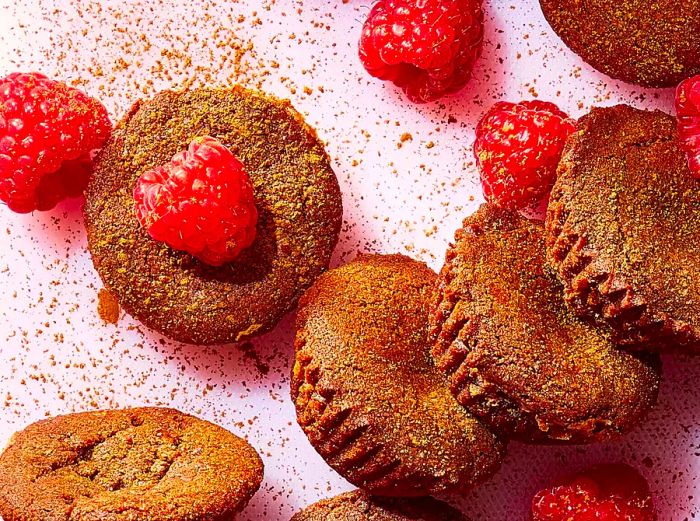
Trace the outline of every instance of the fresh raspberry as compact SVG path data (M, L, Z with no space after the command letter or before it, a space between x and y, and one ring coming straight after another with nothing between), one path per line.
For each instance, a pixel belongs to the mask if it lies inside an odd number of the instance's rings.
M11 210L21 213L52 209L60 200L82 194L92 172L91 152L103 145L110 135L112 127L107 111L100 102L80 91L37 73L14 73L0 80L0 200L6 203Z
M191 142L188 149L176 154L169 163L144 173L138 178L134 191L136 217L153 239L167 244L174 249L188 252L209 265L220 266L235 259L242 251L253 243L256 233L257 214L252 186L243 164L219 141L210 137L200 137Z
M462 89L470 79L473 67L480 54L483 35L483 13L480 0L381 0L374 7L364 25L359 47L359 55L364 66L371 75L384 80L390 80L403 89L410 100L419 103L429 102Z
M517 104L506 102L498 102L485 114L477 125L474 152L480 172L484 194L487 200L507 209L522 209L534 205L548 195L555 181L557 168L567 138L575 130L575 122L552 103L539 101L524 101Z
M676 106L679 134L681 145L688 157L689 166L692 173L695 177L700 178L700 75L684 80L678 87L676 94Z
M610 464L594 467L575 478L567 480L564 484L540 492L534 497L532 505L532 521L656 521L656 515L647 482L635 469L623 464Z

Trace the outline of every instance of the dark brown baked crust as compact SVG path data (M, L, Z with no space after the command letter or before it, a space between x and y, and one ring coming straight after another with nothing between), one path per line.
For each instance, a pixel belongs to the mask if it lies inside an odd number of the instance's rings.
M417 496L468 488L493 474L500 461L503 447L492 433L460 406L451 395L442 377L432 366L426 337L428 310L436 275L423 264L399 255L368 255L323 275L301 300L297 326L296 355L292 379L292 396L297 408L298 421L314 447L334 469L354 484L375 494L387 496Z
M245 441L217 426L171 409L141 408L73 414L35 423L15 435L0 458L0 514L5 521L222 521L232 520L258 489L263 477L263 465L256 451Z
M103 281L127 311L148 326L174 339L195 344L232 343L270 330L327 267L338 237L342 218L342 200L337 181L320 140L289 103L242 88L225 89L199 89L183 92L164 91L150 100L136 105L120 124L98 158L94 178L87 191L85 214L89 247L96 268ZM139 225L133 210L133 187L138 176L146 170L167 162L199 135L212 135L231 149L245 165L253 184L259 217L256 241L234 262L218 268L205 265L188 254L170 249L167 245L153 241Z
M424 498L385 498L373 497L362 491L356 490L325 500L320 501L295 514L290 521L454 521L468 521L461 513L445 503L428 497Z
M543 13L554 30L570 48L595 68L614 78L649 87L665 87L674 86L684 79L700 73L700 0L540 0Z
M663 113L642 111L626 106L594 110L580 121L578 130L569 141L559 169L559 177L553 190L547 217L547 258L566 287L565 297L578 314L613 326L621 343L695 352L700 348L700 196L700 181L691 177L685 156L678 146L675 118Z
M526 441L564 441L580 443L607 439L632 428L655 402L659 386L658 361L652 363L617 349L606 332L575 318L563 301L561 284L545 270L545 243L543 226L514 214L484 204L479 211L465 220L463 228L456 233L456 242L449 250L440 276L435 309L432 319L433 353L437 366L448 375L452 390L460 403L499 433Z

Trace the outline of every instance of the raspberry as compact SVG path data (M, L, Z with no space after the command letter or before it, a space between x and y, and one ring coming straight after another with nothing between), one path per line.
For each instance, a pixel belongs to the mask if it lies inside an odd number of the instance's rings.
M253 243L256 233L257 214L252 186L242 163L219 141L210 137L201 137L192 141L187 149L174 155L171 162L142 174L137 181L134 191L136 216L141 224L156 241L164 242L174 249L188 252L208 265L219 266L235 259L242 251Z
M0 80L0 200L6 203L11 210L20 213L26 213L36 210L50 210L61 200L82 194L92 172L91 152L103 145L110 135L112 127L107 111L100 102L80 91L37 73L14 73Z
M483 35L483 14L480 0L381 0L374 7L364 25L359 47L360 58L365 68L372 76L393 82L403 89L409 99L417 103L429 102L462 89L470 79L473 67L480 54Z
M653 505L648 485L642 476L635 469L623 464L611 464L594 467L575 478L567 480L565 484L541 491L534 497L532 505L532 521L656 521L657 517Z
M678 87L676 93L676 108L677 114L679 135L681 146L688 156L688 161L691 172L695 177L700 178L700 74L682 82Z
M474 152L480 172L484 194L487 200L506 209L521 209L534 205L548 195L555 181L557 168L567 138L575 129L575 122L551 102L524 101L517 104L506 102L498 102L485 114L477 125Z

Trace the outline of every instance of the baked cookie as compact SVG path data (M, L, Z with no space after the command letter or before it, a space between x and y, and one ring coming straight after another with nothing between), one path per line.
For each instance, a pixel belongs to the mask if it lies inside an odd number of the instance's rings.
M548 260L564 284L566 299L577 313L613 327L621 343L697 352L700 346L700 181L691 175L683 152L679 149L675 119L663 113L642 111L626 106L594 110L580 121L577 132L570 139L559 168L559 177L553 190L547 216L547 238Z
M373 497L362 491L356 490L326 500L320 501L295 514L290 521L468 521L462 514L445 503L428 497L424 498L385 498Z
M5 521L229 521L244 507L259 487L263 476L263 465L256 451L245 441L217 426L171 409L140 408L66 415L35 423L13 437L0 459L0 514Z
M635 426L656 400L659 384L658 361L635 356L617 349L606 332L575 317L563 301L561 284L545 270L545 241L543 225L522 218L516 213L483 204L478 212L466 219L447 255L439 280L435 311L432 317L433 354L437 365L449 378L451 388L459 402L498 433L526 441L563 441L579 443L605 440Z
M543 12L553 29L574 52L595 68L614 78L648 87L663 87L676 86L681 80L700 73L700 0L625 0L621 1L601 0L540 0Z
M298 421L314 447L334 469L354 484L374 494L388 496L418 496L468 488L490 476L499 465L503 448L498 439L454 400L442 377L431 364L427 340L428 312L436 275L423 264L399 255L368 255L323 275L301 300L296 333L296 355L292 379L292 396L296 405Z
M96 172L86 194L85 215L89 247L95 266L107 288L117 297L124 309L146 325L176 340L197 344L217 344L238 341L270 330L327 267L339 234L342 217L342 201L338 183L320 139L288 102L238 87L230 89L198 89L182 92L163 91L150 101L137 103L123 120L96 160ZM175 153L185 149L192 139L203 134L217 138L243 162L253 185L258 218L256 241L233 262L217 268L205 264L186 253L175 250L150 238L135 216L133 193L136 180L144 171L169 162Z

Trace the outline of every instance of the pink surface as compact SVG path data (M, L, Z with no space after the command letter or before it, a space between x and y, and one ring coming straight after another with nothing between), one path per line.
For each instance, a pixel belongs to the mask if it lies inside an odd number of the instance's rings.
M290 99L327 142L344 195L345 223L335 262L344 263L359 251L404 252L439 268L447 244L460 222L481 201L478 180L471 156L474 123L485 108L497 99L538 98L555 102L576 117L592 106L628 102L639 107L671 110L671 91L642 90L612 80L592 70L565 48L543 19L536 0L488 1L485 51L469 87L459 95L428 106L411 106L392 87L367 77L356 58L356 40L370 3L334 0L200 0L0 1L0 73L32 69L75 81L104 101L116 121L134 101L158 90L191 82L209 84L239 81ZM301 506L352 488L321 461L296 424L288 388L292 349L292 315L273 332L245 346L201 348L174 343L143 328L127 315L115 326L103 324L96 313L96 296L101 284L88 255L79 201L71 201L48 213L18 216L0 207L0 228L5 245L0 251L0 405L0 446L29 422L57 414L86 409L164 404L207 418L245 436L262 453L267 470L264 484L240 519L285 521ZM700 399L694 387L700 379L700 359L666 358L660 402L645 425L619 442L593 447L558 448L511 445L503 468L492 481L465 497L449 498L476 521L525 521L531 495L553 479L592 462L625 460L641 469L655 490L661 520L695 519L700 512L698 493Z

